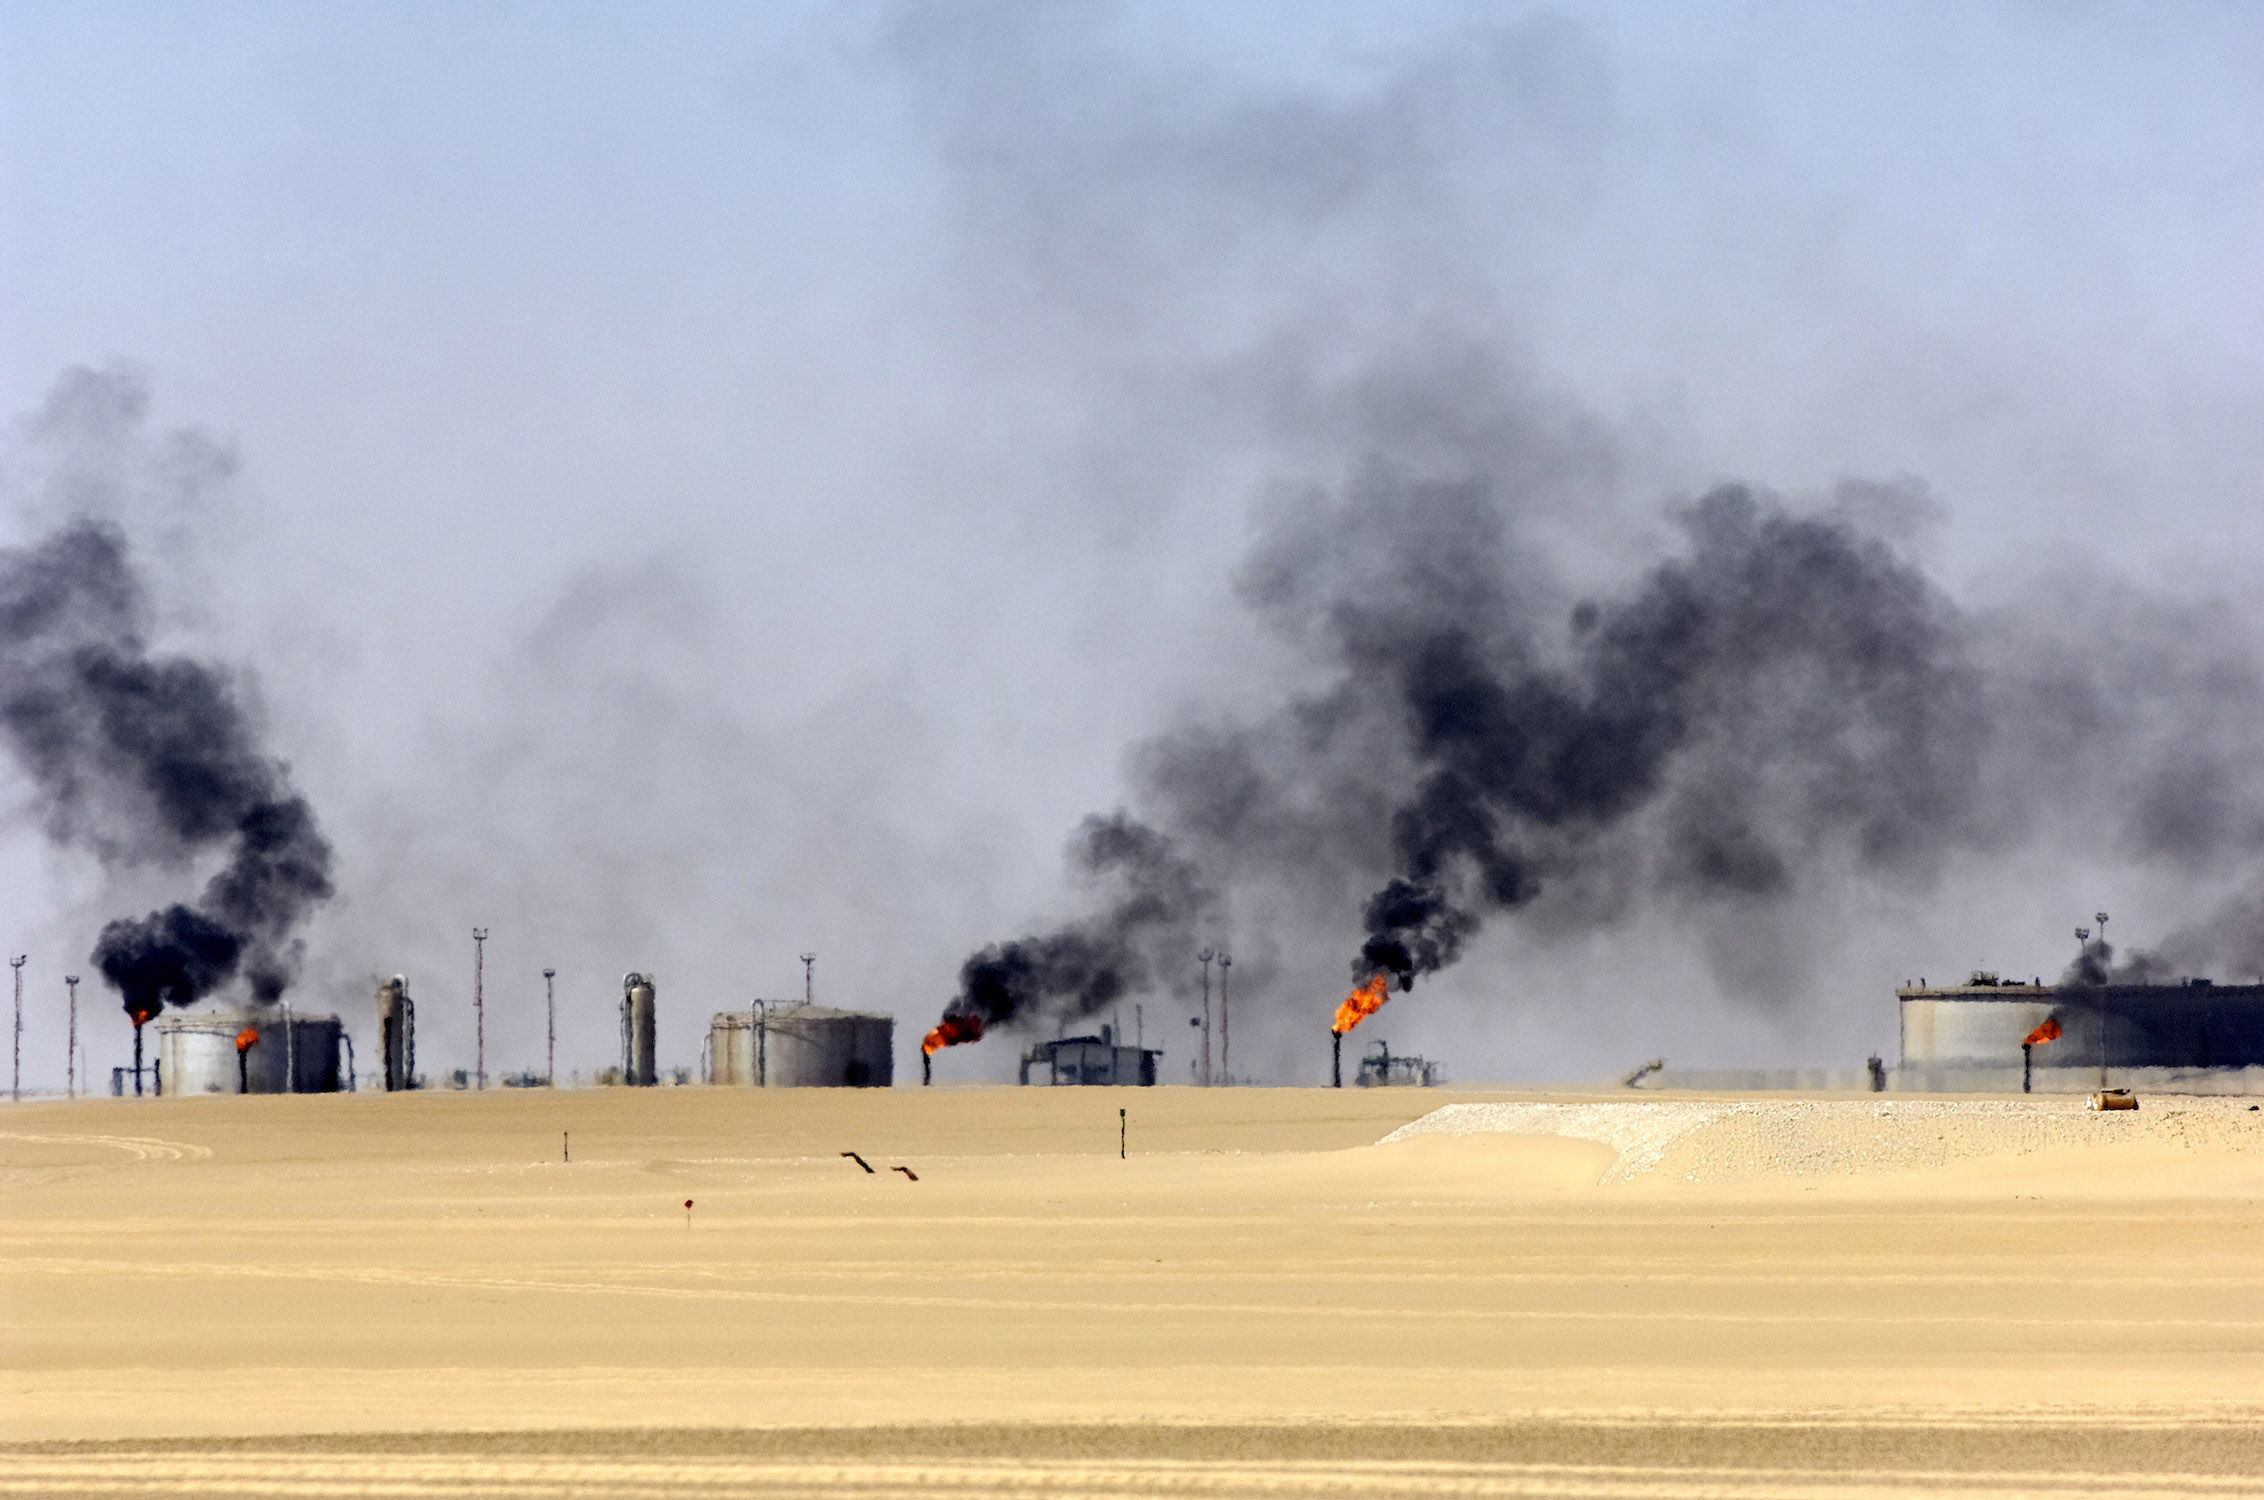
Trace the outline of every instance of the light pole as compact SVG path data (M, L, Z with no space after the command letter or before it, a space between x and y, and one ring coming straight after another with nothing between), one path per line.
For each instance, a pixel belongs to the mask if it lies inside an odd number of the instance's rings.
M78 975L65 975L68 993L67 1078L68 1097L75 1099L76 1063L77 1057L76 1010L76 991L79 980Z
M2077 975L2082 974L2084 961L2088 958L2088 946L2092 930L2085 926L2079 926L2074 929L2079 945L2079 962L2077 968ZM2104 1072L2103 1061L2105 1053L2104 1028L2104 1009L2103 1004L2099 1008L2099 1023L2101 1028L2100 1053L2102 1060L2102 1077Z
M22 969L29 955L20 955L9 960L14 971L13 1067L11 1089L11 1102L20 1101L20 1065L22 1022Z
M484 1091L484 942L489 934L486 928L475 928L471 931L475 941L475 1071L476 1087Z
M2102 952L2099 1004L2100 1028L2100 1066L2099 1083L2102 1091L2108 1086L2108 1048L2107 1029L2109 1014L2109 996L2108 987L2110 976L2107 969L2106 934L2108 914L2102 911L2095 913Z
M546 985L546 1065L545 1086L555 1088L555 999L554 988L555 968L544 968L542 972Z
M817 956L814 952L805 952L798 955L805 968L805 1005L814 1004L814 963Z
M1224 1085L1231 1086L1233 1082L1230 1063L1231 1021L1229 978L1232 961L1231 955L1223 950L1218 953L1219 976L1221 1045L1220 1054L1220 1071Z
M1205 947L1196 955L1202 967L1203 1002L1202 1027L1202 1050L1200 1072L1200 1084L1208 1088L1212 1081L1210 1040L1211 1028L1210 967L1216 955L1212 949Z

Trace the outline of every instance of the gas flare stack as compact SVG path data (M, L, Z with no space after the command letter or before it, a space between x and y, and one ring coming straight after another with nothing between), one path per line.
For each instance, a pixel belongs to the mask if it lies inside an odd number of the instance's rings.
M1342 1088L1341 1047L1344 1036L1383 1006L1389 998L1389 978L1384 972L1377 972L1350 993L1337 1009L1331 1027L1332 1055L1332 1087Z
M947 1015L923 1037L922 1047L923 1085L932 1084L932 1058L936 1052L946 1047L977 1041L985 1034L985 1024L980 1016L971 1014Z

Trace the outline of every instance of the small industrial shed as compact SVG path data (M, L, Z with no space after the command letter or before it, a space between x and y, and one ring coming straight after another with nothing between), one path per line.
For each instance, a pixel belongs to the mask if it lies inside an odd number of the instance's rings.
M1154 1086L1161 1050L1120 1046L1110 1027L1104 1026L1098 1036L1065 1037L1036 1044L1020 1060L1020 1083L1030 1085L1034 1069L1044 1069L1043 1082L1049 1085Z

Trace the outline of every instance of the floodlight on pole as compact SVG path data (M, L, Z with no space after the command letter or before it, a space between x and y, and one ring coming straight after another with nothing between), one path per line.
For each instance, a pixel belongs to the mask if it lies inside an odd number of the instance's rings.
M1220 1074L1225 1085L1231 1086L1233 1082L1230 1057L1231 1033L1231 1020L1229 976L1233 960L1228 952L1221 950L1218 955L1220 974L1220 1025L1221 1031Z
M555 969L546 967L542 972L546 985L546 1062L545 1085L555 1088L555 996L554 987Z
M472 931L475 943L475 1071L476 1088L484 1090L485 1079L484 1066L484 943L488 935L488 929L475 927Z
M77 1034L76 1019L76 990L81 978L76 975L66 975L65 980L68 992L67 1067L67 1085L68 1097L75 1099L76 1093Z
M1211 1059L1211 1011L1210 966L1216 956L1212 949L1205 947L1196 955L1202 967L1202 983L1203 1005L1201 1022L1202 1044L1199 1077L1200 1086L1209 1087L1212 1082Z
M2101 949L2100 966L2099 1014L2100 1032L2099 1084L2102 1091L2108 1086L2108 1056L2109 984L2111 977L2107 969L2106 929L2109 918L2107 912L2099 911L2095 915Z
M11 1086L11 1101L20 1101L20 1071L22 1024L22 971L29 955L20 955L9 960L14 971L13 1068Z
M805 1005L814 1004L814 964L817 954L813 952L805 952L798 955L805 968Z

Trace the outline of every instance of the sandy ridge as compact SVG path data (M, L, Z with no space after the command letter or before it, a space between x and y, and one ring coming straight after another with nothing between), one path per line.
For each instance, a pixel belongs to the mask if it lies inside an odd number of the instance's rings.
M2066 1100L1922 1100L1884 1097L1867 1099L1712 1101L1661 1099L1572 1103L1534 1102L1448 1104L1382 1137L1384 1145L1430 1135L1550 1135L1593 1141L1610 1147L1618 1157L1601 1179L1608 1184L1656 1178L1698 1183L1729 1183L1778 1176L1806 1177L1920 1170L1993 1155L2144 1142L2188 1149L2264 1154L2264 1117L2240 1100L2160 1099L2136 1112L2096 1114Z

